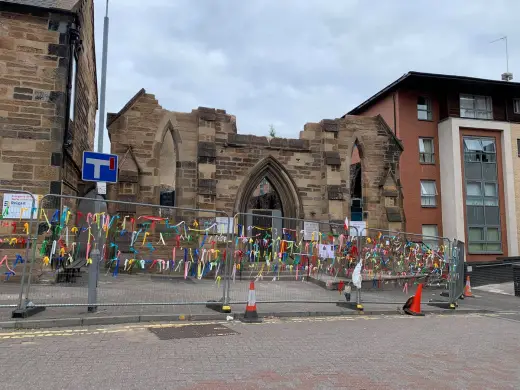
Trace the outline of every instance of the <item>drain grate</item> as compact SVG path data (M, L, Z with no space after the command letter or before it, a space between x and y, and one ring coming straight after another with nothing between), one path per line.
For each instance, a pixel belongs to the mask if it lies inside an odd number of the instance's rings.
M182 339L195 338L212 337L234 335L239 333L220 324L205 324L203 325L186 325L178 327L152 328L148 328L149 331L157 336L161 340L167 340Z

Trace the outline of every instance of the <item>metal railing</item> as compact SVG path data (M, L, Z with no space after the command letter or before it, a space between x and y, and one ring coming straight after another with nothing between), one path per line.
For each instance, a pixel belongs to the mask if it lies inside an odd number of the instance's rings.
M36 237L38 245L33 245L29 274L34 274L39 267L38 283L28 282L25 287L25 307L87 307L94 312L98 306L172 306L205 305L216 300L226 303L226 259L230 257L228 232L224 233L220 230L219 218L229 221L227 214L221 211L165 206L135 202L112 201L63 195L46 195L41 199L38 214L38 223L44 223L48 228ZM57 199L66 206L61 210L44 208L46 204L56 204ZM88 282L84 282L85 271L88 271Z
M284 303L307 304L336 303L344 301L342 294L347 281L347 272L359 262L358 241L358 232L356 227L351 227L347 233L343 224L324 221L310 220L252 213L239 213L234 216L233 259L232 272L229 282L228 298L231 303L241 302L246 297L250 279L256 281L256 302L261 303Z
M37 202L35 196L31 193L27 191L0 188L0 193L3 197L1 213L0 234L1 238L0 243L0 268L5 276L5 281L16 280L17 270L21 265L20 287L16 290L18 297L18 302L15 302L10 299L2 299L0 302L0 307L20 307L22 304L22 293L25 286L27 275L27 264L29 260L29 250L32 244L31 233L34 229L34 218L37 208ZM5 282L0 289L0 291L6 291L6 296L9 297L16 294L9 294L17 288ZM24 251L25 257L21 256L17 251ZM29 274L29 281L32 274Z

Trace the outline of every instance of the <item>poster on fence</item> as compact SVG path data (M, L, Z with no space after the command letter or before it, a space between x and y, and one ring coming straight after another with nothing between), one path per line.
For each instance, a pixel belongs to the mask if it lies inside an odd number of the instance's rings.
M353 236L365 236L366 234L366 230L365 232L366 226L366 221L350 221L350 235ZM353 227L357 229L352 229Z
M317 235L316 236L313 240L317 240L318 238L317 239L319 232L320 227L318 222L314 222L304 221L304 240L309 241L313 239L313 233Z
M219 234L232 234L233 232L233 218L223 217L216 217L216 233Z
M30 219L33 199L29 194L21 193L4 193L3 197L2 210L2 215L4 219ZM42 196L35 196L35 204L31 214L35 220L37 217L38 203L41 197Z

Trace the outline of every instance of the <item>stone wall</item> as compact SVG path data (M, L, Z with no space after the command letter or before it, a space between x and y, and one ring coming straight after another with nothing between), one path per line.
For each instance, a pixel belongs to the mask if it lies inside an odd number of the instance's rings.
M16 190L26 190L35 194L60 193L78 194L82 150L92 149L97 99L93 37L93 0L83 0L76 15L69 12L50 12L42 9L3 3L0 19L3 28L0 33L0 187ZM68 109L67 104L67 86L71 53L69 28L75 19L79 22L79 29L82 46L78 53L78 68L77 73L78 85L76 97L76 118L70 118L70 122L79 124L71 127L67 138L65 133ZM64 151L63 145L66 137L70 143L68 149Z
M223 211L230 215L246 211L248 198L253 194L262 178L266 177L280 195L284 216L342 222L350 212L350 164L353 145L357 144L360 150L363 173L363 192L368 227L401 229L404 219L399 179L399 157L403 148L381 117L372 118L349 116L343 118L306 124L298 139L269 138L238 134L235 117L222 110L200 107L190 113L171 112L162 108L154 96L141 90L118 114L108 114L107 122L113 153L120 155L120 183L110 187L110 198L158 204L160 200L161 169L160 156L165 137L172 137L176 149L171 162L176 168L176 206ZM136 184L131 195L126 190L132 182ZM211 217L214 213L199 213L199 217ZM141 213L158 211L150 208L137 211ZM112 212L118 211L118 206L112 205Z

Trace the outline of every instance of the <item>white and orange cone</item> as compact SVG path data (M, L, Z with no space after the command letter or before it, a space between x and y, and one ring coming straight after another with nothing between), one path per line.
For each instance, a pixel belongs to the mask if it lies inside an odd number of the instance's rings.
M471 290L470 278L468 274L466 281L466 283L464 289L464 294L463 292L464 297L474 297Z
M261 322L258 316L256 305L256 296L254 282L255 281L251 280L249 290L248 296L248 300L245 313L242 319L243 322L252 323L257 322Z

